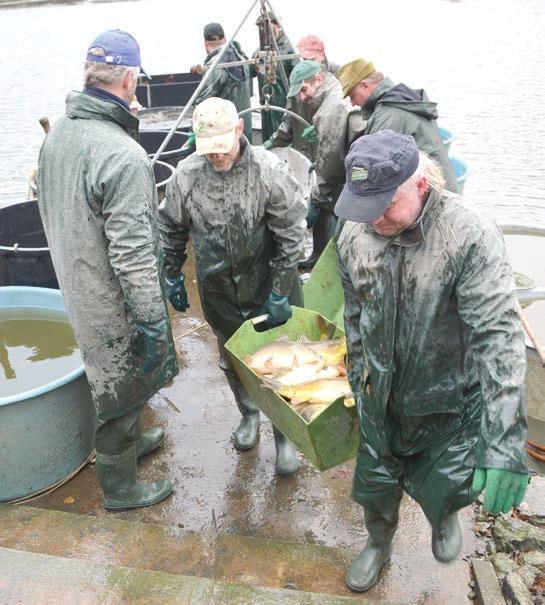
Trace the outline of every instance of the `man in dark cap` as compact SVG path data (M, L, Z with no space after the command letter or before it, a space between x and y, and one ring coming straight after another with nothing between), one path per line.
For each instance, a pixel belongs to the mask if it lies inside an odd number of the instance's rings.
M167 480L145 483L136 481L136 459L158 447L164 438L164 430L157 428L142 431L140 415L145 402L177 374L178 368L167 309L161 286L163 268L157 224L158 203L152 166L143 148L137 143L138 119L129 112L141 66L139 45L131 35L121 30L110 30L99 35L90 45L84 69L86 87L82 93L72 91L67 98L66 114L59 119L48 134L40 152L38 178L39 206L54 265L76 340L82 356L97 412L96 445L96 469L106 509L115 510L147 506L161 501L171 493L172 486Z
M206 99L212 97L219 97L233 102L238 112L251 108L251 79L248 65L220 68L216 67L197 97L194 102L194 107ZM220 23L209 23L204 28L204 44L207 55L202 72L209 68L214 59L226 43L225 33ZM222 57L221 63L231 63L248 59L237 42L233 41ZM251 112L243 115L244 123L244 134L250 143L252 140L252 127ZM198 71L194 66L191 71Z
M349 568L346 581L353 591L366 591L374 585L388 556L398 520L399 504L404 490L420 504L432 527L432 553L441 563L455 560L461 550L461 531L456 511L471 503L484 488L484 507L494 513L507 512L522 501L528 480L525 451L526 419L523 392L526 360L524 339L517 315L514 280L500 229L475 205L444 189L444 178L436 162L418 150L413 137L385 130L355 140L345 160L346 184L334 209L339 218L346 221L338 239L338 256L345 298L345 326L348 350L347 374L356 400L361 435L352 495L363 507L369 537L366 546Z
M366 123L364 134L370 134L387 129L414 137L419 148L433 158L442 170L448 191L458 192L455 174L440 136L437 121L438 116L437 103L429 101L425 91L412 89L404 84L396 84L376 69L372 62L359 58L342 66L337 75L343 90L343 96L348 96L354 106L361 107L363 119Z

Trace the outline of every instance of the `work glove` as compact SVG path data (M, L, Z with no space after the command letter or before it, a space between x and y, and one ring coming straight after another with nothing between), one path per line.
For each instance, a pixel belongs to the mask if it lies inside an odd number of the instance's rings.
M312 201L310 201L309 204L306 219L307 228L313 227L317 222L319 218L320 214L320 210L318 206Z
M165 277L165 293L167 297L174 309L181 312L186 311L189 306L188 297L185 285L185 277L183 273L180 273L176 278Z
M291 318L292 314L291 306L287 296L281 296L271 293L265 303L260 310L260 314L268 314L268 318L266 322L264 322L266 328L277 326L283 324Z
M528 483L528 475L524 473L520 473L506 470L494 469L476 468L474 472L472 487L473 491L480 492L484 490L484 508L489 512L495 514L501 512L505 513L509 512L512 507L516 507L522 502Z
M155 322L143 323L138 323L137 327L144 339L143 364L143 372L150 373L162 363L166 356L168 349L168 343L169 323L167 319L162 319Z
M302 138L306 140L310 143L316 143L318 139L317 140L317 135L315 126L311 124L311 126L306 127L303 131L301 135Z
M190 130L189 132L188 130L188 136L186 141L184 145L185 148L191 148L195 147L196 136L194 132Z
M262 146L263 146L264 149L269 150L273 148L273 144L271 140L269 139L265 141Z

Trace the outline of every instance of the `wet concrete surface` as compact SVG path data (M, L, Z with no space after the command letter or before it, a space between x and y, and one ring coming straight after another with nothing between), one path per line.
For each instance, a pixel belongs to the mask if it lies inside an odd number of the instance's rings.
M139 477L144 480L167 478L174 484L174 495L154 507L108 514L102 507L100 491L92 464L57 491L32 502L31 506L95 516L112 516L117 519L159 524L172 528L279 540L299 544L311 544L348 549L356 554L363 546L366 539L362 510L350 497L353 463L344 464L322 473L301 457L301 468L295 476L279 477L274 474L274 444L270 422L263 418L259 442L253 450L241 453L235 450L231 441L231 435L239 420L239 414L230 390L218 365L218 354L214 336L208 326L200 327L204 322L196 288L194 268L191 256L185 268L191 307L186 314L172 313L172 319L181 371L172 384L159 392L150 402L144 413L144 425L156 424L165 428L167 436L162 448L139 463ZM470 569L465 561L475 547L470 508L463 511L464 547L460 560L448 567L434 561L430 548L431 529L419 508L410 498L405 498L391 562L378 586L368 593L368 597L414 603L465 603ZM342 574L338 573L330 583L336 594L350 594L344 585ZM265 585L274 586L274 580Z

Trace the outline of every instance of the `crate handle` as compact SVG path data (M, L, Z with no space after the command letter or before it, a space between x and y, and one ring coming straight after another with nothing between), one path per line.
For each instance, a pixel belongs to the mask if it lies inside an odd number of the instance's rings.
M263 314L258 316L251 319L251 323L255 326L260 324L268 320L269 316L269 314Z

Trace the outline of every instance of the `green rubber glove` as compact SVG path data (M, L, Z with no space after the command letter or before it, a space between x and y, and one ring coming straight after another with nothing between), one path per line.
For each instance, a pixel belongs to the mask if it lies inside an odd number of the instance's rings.
M268 314L269 317L264 325L268 328L280 325L284 323L290 319L292 315L291 305L290 304L287 296L281 296L271 293L265 303L260 310L260 314Z
M188 136L186 141L184 145L184 147L188 148L192 148L196 146L195 145L196 136L194 132L190 130L189 132L188 130Z
M168 277L165 278L165 292L166 296L176 311L183 312L189 307L188 296L185 286L185 278L184 274L180 272L179 275L174 278Z
M265 141L262 146L263 146L264 149L269 150L273 148L273 144L271 140L269 139Z
M311 126L306 127L303 131L301 135L302 138L306 140L310 143L316 143L318 139L317 140L317 135L315 126L311 124Z
M145 373L149 373L159 366L164 360L168 350L168 344L169 322L163 319L155 322L143 323L137 324L137 328L142 335L144 340L143 351L143 362L142 366Z
M494 514L501 512L505 513L509 512L512 507L516 507L522 502L528 483L528 475L526 474L505 470L476 468L474 473L472 487L473 490L480 493L484 488L484 509Z

